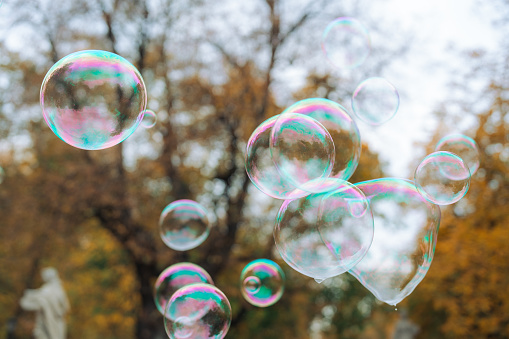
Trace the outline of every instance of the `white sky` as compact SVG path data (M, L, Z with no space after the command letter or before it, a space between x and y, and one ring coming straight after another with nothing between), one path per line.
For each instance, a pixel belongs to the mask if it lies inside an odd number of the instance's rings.
M396 86L401 95L399 112L390 122L378 127L372 127L360 121L358 123L362 138L389 163L387 176L407 177L411 176L410 164L415 158L424 158L423 150L416 148L415 143L429 140L436 123L431 112L442 102L447 99L447 85L454 71L462 68L459 51L473 48L494 51L501 35L497 33L490 20L494 17L489 4L484 5L476 0L430 0L424 1L389 0L373 2L378 8L372 12L384 22L393 22L415 32L415 40L409 55L402 60L396 62L383 76ZM450 126L450 132L455 132L455 126ZM454 51L449 47L454 47Z

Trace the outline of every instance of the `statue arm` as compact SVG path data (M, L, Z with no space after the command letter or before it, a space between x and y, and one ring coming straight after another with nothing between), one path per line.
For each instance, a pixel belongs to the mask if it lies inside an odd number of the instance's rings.
M20 305L24 310L31 311L35 311L40 310L41 307L39 299L39 294L37 290L26 290L23 296L20 301Z

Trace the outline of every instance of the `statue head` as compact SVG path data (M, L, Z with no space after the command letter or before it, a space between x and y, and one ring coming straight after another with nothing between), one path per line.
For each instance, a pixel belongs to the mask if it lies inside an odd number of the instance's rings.
M41 276L43 281L45 282L58 281L59 279L58 273L56 269L52 267L46 267L48 268L43 268L41 271Z

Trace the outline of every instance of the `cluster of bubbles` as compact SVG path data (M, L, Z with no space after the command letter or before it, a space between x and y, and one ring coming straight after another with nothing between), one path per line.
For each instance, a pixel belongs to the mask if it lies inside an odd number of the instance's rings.
M267 307L272 305L279 301L283 294L284 290L285 275L280 266L272 260L266 259L257 259L245 266L240 276L240 280L241 292L246 301L258 307Z
M320 282L328 278L347 272L355 277L380 300L394 306L411 293L427 273L433 258L441 214L439 206L455 203L468 192L471 177L479 167L479 153L475 141L463 135L449 135L440 140L434 152L425 157L415 171L414 180L384 178L353 184L348 181L357 168L361 152L361 140L358 128L351 114L339 103L324 98L312 98L299 101L259 125L248 140L245 157L246 174L257 188L270 197L284 200L276 218L274 233L276 248L285 262L295 270ZM44 118L51 130L67 144L84 150L100 150L119 144L133 133L139 125L149 129L157 123L156 113L146 109L147 95L143 78L134 66L122 57L106 51L88 50L70 54L59 61L48 71L41 86L40 101ZM154 300L159 312L164 315L164 325L169 338L224 338L231 324L231 306L226 296L215 286L211 277L203 268L191 263L178 263L167 268L159 276L154 286ZM208 238L211 226L205 207L192 200L177 200L165 207L160 216L159 227L161 239L171 250L184 251L196 248ZM367 28L355 18L341 17L330 23L323 33L322 48L328 62L336 68L350 69L360 66L370 54L371 42ZM372 77L360 82L350 99L354 115L360 120L371 125L380 125L393 118L399 109L399 94L393 85L384 78ZM260 259L247 264L240 276L241 293L249 303L261 307L273 305L283 296L285 275L276 263L267 259ZM5 175L0 167L0 184Z
M394 306L412 292L427 273L433 258L441 216L440 205L452 204L461 199L468 190L471 176L479 166L479 153L474 140L463 135L449 135L440 140L434 153L428 155L415 170L414 181L396 178L384 178L353 184L347 181L353 174L358 164L361 148L360 136L355 121L345 108L338 103L326 99L312 98L295 103L276 116L269 118L256 128L247 142L245 161L248 177L258 189L273 198L284 200L279 210L274 227L274 238L277 250L285 262L295 270L320 282L328 278L349 272L381 301ZM370 45L369 33L360 22L351 18L338 18L327 26L323 36L322 48L329 62L336 67L351 69L360 66L369 55ZM398 91L385 78L373 77L365 80L358 85L351 98L352 111L358 119L373 126L380 125L392 119L397 112L400 104ZM249 290L256 291L260 284L256 278L241 278L245 296Z

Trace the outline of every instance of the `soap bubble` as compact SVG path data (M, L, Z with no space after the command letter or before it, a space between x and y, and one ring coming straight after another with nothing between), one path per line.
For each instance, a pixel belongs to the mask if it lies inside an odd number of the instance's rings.
M371 46L371 42L367 28L359 21L353 18L345 17L340 17L328 24L323 33L322 38L322 49L327 60L335 67L349 69L354 68L362 64L366 59L370 52Z
M311 98L296 102L285 110L281 115L283 117L287 114L301 114L306 115L314 119L324 126L331 136L335 147L334 164L329 177L331 177L345 180L349 179L357 167L361 151L360 135L356 124L344 107L335 102L327 99L317 98ZM279 126L279 121L274 125Z
M266 120L257 127L248 140L246 149L245 160L246 171L250 179L255 186L264 193L274 198L281 199L299 198L308 195L308 192L298 189L282 176L277 169L272 159L269 143L271 130L278 117L277 115Z
M451 134L443 137L437 144L434 151L445 151L453 153L457 155L465 162L469 169L471 175L474 175L479 167L480 163L480 156L478 147L475 141L471 138L467 136L460 134Z
M396 113L399 107L399 95L395 87L384 78L377 77L373 77L365 80L358 85L352 97L352 108L356 116L363 121L372 125L380 125L392 119Z
M164 315L164 312L167 302L173 294L179 289L185 286L196 283L207 283L213 285L213 281L209 274L201 267L191 263L185 262L172 265L165 269L158 277L154 286L154 298L157 309Z
M424 158L417 168L414 175L415 185L424 198L433 203L440 205L445 205L452 204L460 200L467 192L470 185L470 172L468 167L459 156L449 152L440 151L432 153Z
M334 143L331 136L325 127L314 119L308 116L300 114L283 112L277 119L271 131L270 149L273 161L281 175L293 185L303 190L312 192L314 188L326 179L331 173L334 163L334 156L335 152Z
M267 307L276 303L282 296L284 291L285 277L284 273L278 264L271 260L265 259L257 259L246 265L241 274L240 278L241 292L246 301L258 307Z
M80 149L93 150L104 149L115 145L123 141L133 133L141 122L147 101L145 85L140 74L134 66L122 57L106 51L88 50L70 54L59 61L49 70L43 81L40 94L40 101L45 121L53 132L61 139L70 145Z
M210 224L207 215L206 209L196 202L191 200L177 200L166 206L162 212L160 217L159 224L160 235L165 244L169 247L175 250L182 251L192 249L198 246L205 241L209 234L210 230Z
M173 294L166 305L164 321L166 332L170 338L180 339L181 338L224 338L227 333L231 323L231 307L227 298L224 293L214 286L207 284L199 283L183 287Z
M412 181L403 179L385 178L362 182L356 185L366 196L369 201L374 217L374 237L370 248L364 258L348 272L357 278L377 299L394 306L411 293L425 276L433 259L441 215L439 206L429 202L420 195Z
M154 127L157 121L157 117L155 113L151 110L145 110L143 118L141 124L143 127L148 129Z
M303 274L319 280L323 280L343 273L354 267L368 250L373 237L373 219L368 202L362 192L350 183L337 179L330 178L324 183L330 186L328 191L324 193L312 194L306 197L294 200L285 200L279 210L274 231L274 236L276 247L284 261L295 270Z

